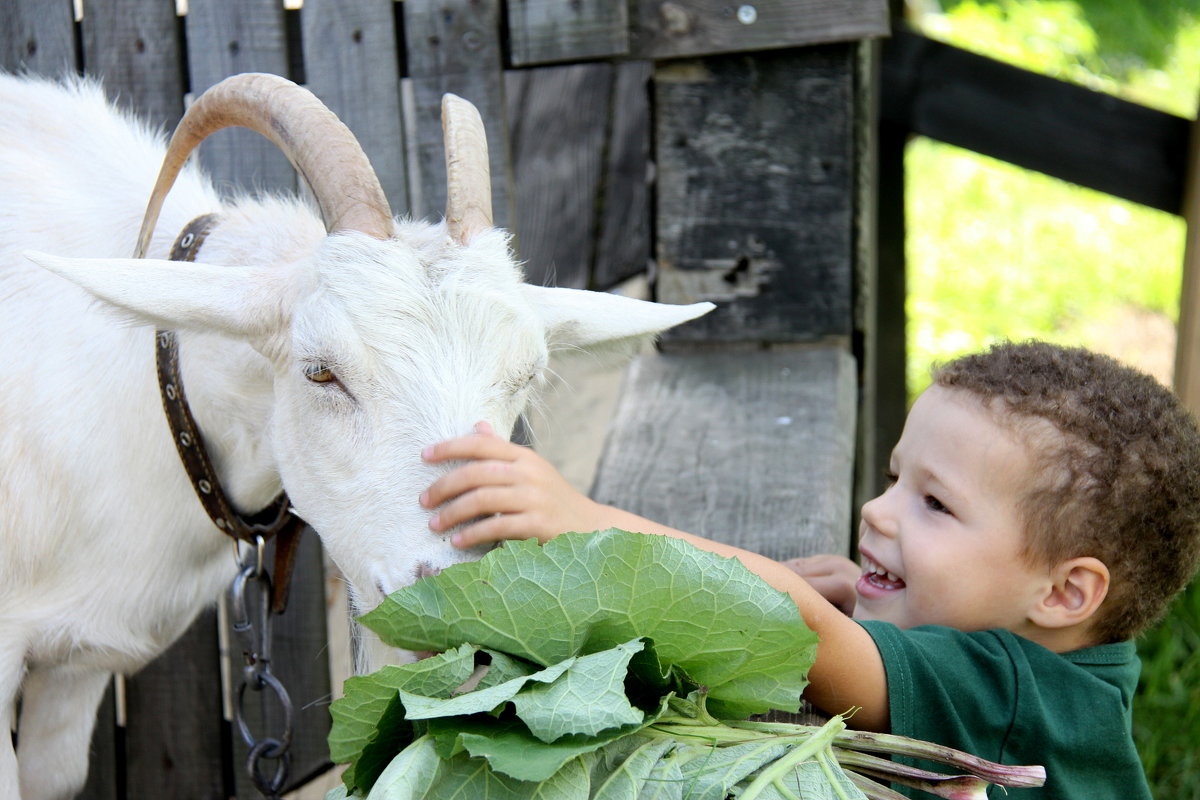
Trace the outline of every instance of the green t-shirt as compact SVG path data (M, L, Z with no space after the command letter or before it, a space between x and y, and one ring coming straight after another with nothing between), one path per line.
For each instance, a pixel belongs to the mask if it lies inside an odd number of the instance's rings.
M903 630L887 622L862 622L880 650L886 670L892 733L950 746L998 763L1045 766L1048 781L1041 789L990 789L989 797L1069 800L1149 800L1150 794L1131 736L1131 703L1141 667L1133 642L1122 642L1058 654L1003 629L968 633L940 626L924 626ZM950 771L927 763L909 762L923 768Z

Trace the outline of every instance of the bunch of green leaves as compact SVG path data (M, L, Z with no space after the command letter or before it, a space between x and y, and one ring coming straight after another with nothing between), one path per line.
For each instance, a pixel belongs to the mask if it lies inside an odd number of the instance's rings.
M540 547L534 541L511 543L474 563L458 565L395 593L361 621L390 645L439 655L346 681L345 696L332 705L331 758L348 765L340 788L327 799L399 800L461 797L622 800L637 798L779 798L862 798L863 779L846 775L838 759L887 761L833 747L857 740L836 717L823 727L736 722L771 709L797 711L817 643L789 596L768 586L734 559L722 558L675 539L613 530L594 534L566 534Z

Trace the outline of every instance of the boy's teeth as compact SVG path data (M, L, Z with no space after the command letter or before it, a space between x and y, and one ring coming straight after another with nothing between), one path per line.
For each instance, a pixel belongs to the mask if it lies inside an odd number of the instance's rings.
M898 576L876 563L868 560L865 570L867 574L873 574L881 578L885 578L889 581L894 582L899 582L900 580Z

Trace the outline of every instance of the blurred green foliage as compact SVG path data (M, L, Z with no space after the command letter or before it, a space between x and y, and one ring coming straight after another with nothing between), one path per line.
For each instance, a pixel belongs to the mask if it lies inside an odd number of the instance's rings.
M989 0L944 0L927 4L930 9L917 16L918 26L937 38L1042 73L1104 91L1183 116L1194 116L1197 103L1196 89L1200 74L1200 0Z

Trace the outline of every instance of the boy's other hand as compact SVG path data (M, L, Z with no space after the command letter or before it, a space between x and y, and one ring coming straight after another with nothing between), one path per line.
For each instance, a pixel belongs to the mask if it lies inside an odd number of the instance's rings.
M787 567L801 576L828 601L848 616L853 614L856 601L856 593L855 586L862 573L861 567L848 558L834 555L818 555L816 556L788 559L782 562Z
M455 546L465 548L501 540L536 538L543 543L565 531L592 530L608 526L591 522L599 518L598 505L572 487L556 468L528 447L510 442L496 435L488 422L476 423L474 433L429 446L422 451L425 462L438 463L453 460L467 461L436 480L419 498L423 508L439 509L429 522L431 530L440 533L462 524L450 539Z

